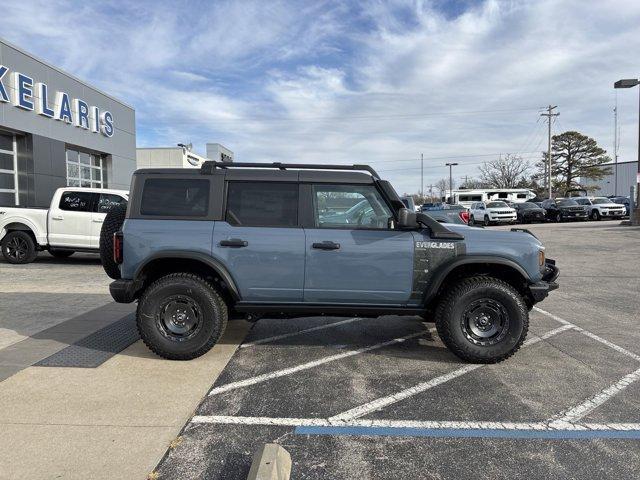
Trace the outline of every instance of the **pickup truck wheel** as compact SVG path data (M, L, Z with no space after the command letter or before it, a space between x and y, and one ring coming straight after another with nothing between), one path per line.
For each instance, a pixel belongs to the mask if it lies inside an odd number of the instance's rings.
M49 252L53 257L58 258L67 258L74 254L75 252L71 250L49 250Z
M173 360L189 360L203 355L215 345L225 330L228 317L228 310L224 301L212 285L199 276L188 273L175 273L160 278L150 285L141 296L137 310L137 326L141 337L146 345L159 356Z
M100 258L103 268L109 277L116 280L121 278L120 268L113 258L113 234L120 230L125 219L126 213L126 205L116 205L106 215L101 228L99 243Z
M451 351L463 360L475 363L496 363L504 360L514 354L524 342L528 329L528 310L520 294L506 282L490 277L479 276L463 279L453 286L437 307L435 317L438 334Z
M5 235L1 243L2 255L7 262L14 264L24 264L33 262L37 256L36 246L33 237L28 233L24 231L11 231Z

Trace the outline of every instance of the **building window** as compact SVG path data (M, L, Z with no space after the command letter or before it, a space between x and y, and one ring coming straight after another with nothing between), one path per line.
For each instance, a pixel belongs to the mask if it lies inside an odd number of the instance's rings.
M103 188L107 186L103 179L103 156L67 149L66 154L67 180L67 186L78 187L84 187Z
M17 182L17 165L16 142L15 136L12 134L0 132L0 205L19 205L19 200Z

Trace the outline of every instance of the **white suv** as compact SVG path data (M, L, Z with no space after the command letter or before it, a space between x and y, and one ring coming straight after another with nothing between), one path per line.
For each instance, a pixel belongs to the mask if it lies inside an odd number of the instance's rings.
M510 207L504 201L492 201L488 202L476 202L471 205L470 210L470 215L469 224L481 223L486 226L487 226L493 223L515 223L517 219L517 215L516 210Z
M581 197L579 198L572 198L578 203L587 207L589 218L595 220L599 220L602 218L611 218L620 219L624 217L626 213L625 205L617 204L608 198L602 197Z

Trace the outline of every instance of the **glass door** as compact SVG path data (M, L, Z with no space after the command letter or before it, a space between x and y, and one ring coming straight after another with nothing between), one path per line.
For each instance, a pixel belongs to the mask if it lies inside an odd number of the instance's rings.
M18 206L19 202L18 187L16 142L15 135L3 132L0 132L0 205L5 205Z

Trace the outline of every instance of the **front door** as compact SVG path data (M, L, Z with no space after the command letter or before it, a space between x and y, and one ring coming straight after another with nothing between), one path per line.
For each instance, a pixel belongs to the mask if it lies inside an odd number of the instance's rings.
M91 248L91 233L92 213L93 205L97 201L98 193L83 191L63 191L58 205L52 205L49 214L49 242L52 247L66 247Z
M234 278L240 291L243 301L252 302L301 302L303 297L305 232L298 224L298 183L292 182L228 181L225 220L215 223L212 248L213 255L222 261Z
M390 228L391 210L374 185L333 185L317 184L311 186L311 195L314 226L306 229L306 261L304 301L308 303L383 304L404 304L408 302L412 291L413 271L414 239L411 232Z

